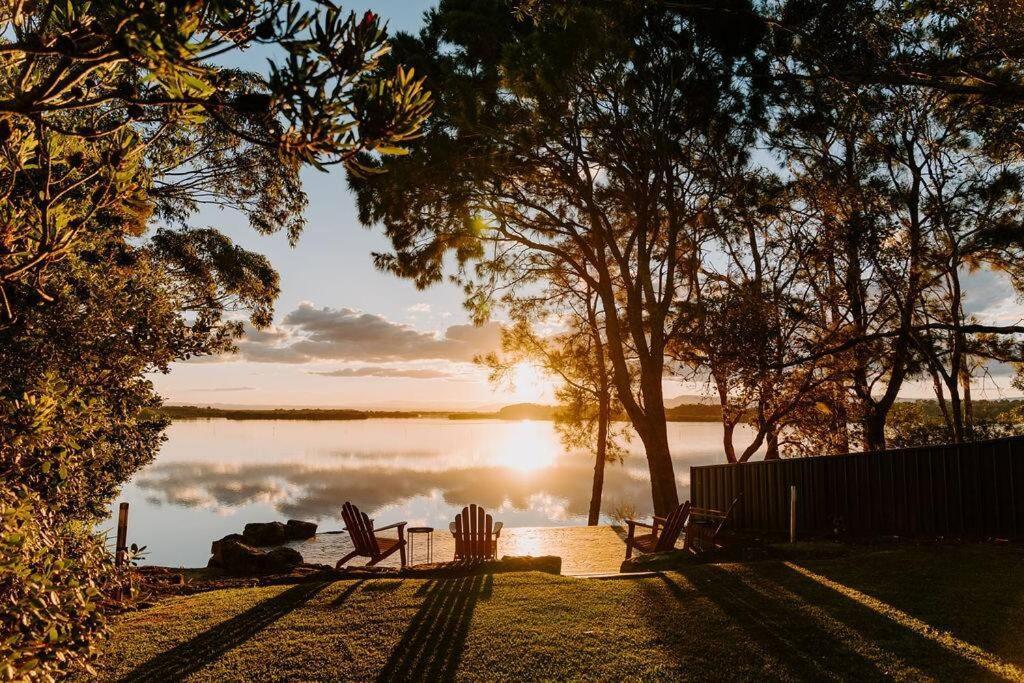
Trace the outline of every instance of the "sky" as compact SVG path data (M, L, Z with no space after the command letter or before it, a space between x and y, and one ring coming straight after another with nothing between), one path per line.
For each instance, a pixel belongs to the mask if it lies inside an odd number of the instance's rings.
M205 211L195 223L220 228L242 246L267 255L282 277L274 327L240 342L240 355L228 362L218 359L173 364L170 374L152 376L157 389L169 403L213 405L312 406L380 408L470 408L499 406L518 401L551 401L550 384L526 368L519 372L515 387L490 385L485 372L470 363L474 354L497 349L497 322L479 330L468 324L460 291L447 282L419 292L412 283L374 269L370 253L389 248L381 230L367 230L357 222L354 197L347 189L342 171L306 170L302 177L308 197L307 225L296 247L289 246L285 235L260 236L249 228L242 217L218 210ZM389 0L343 5L359 13L371 9L387 19L390 32L419 30L423 12L434 4L425 0ZM264 70L265 58L250 54L237 59L237 65Z
M309 202L306 227L295 248L289 246L285 235L261 236L249 228L243 217L214 209L201 214L195 224L218 227L244 247L267 255L281 275L281 291L272 328L253 332L239 343L238 356L174 363L169 374L152 375L155 386L168 403L229 406L336 407L391 409L486 409L517 402L552 402L552 383L527 366L517 370L512 382L496 386L488 381L486 372L471 362L474 355L497 349L500 320L477 329L468 322L459 288L445 282L419 292L411 282L375 270L370 253L389 249L381 229L366 229L357 222L354 197L347 188L342 171L321 172L307 169L302 175ZM1011 325L1022 318L1022 309L1007 282L985 272L969 285L969 309L987 320ZM368 8L388 19L390 32L419 30L423 12L434 3L426 0L389 0L345 5L361 14ZM702 392L700 384L666 381L666 396ZM239 57L235 65L265 70L265 58L249 54ZM908 397L931 396L930 386L912 383L904 393ZM996 397L991 380L978 383L984 397Z

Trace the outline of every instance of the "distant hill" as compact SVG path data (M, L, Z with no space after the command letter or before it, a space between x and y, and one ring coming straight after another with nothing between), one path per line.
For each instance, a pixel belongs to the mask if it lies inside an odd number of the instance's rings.
M457 420L476 419L532 420L554 420L557 412L557 406L528 403L522 403L506 406L495 412L453 412L448 414L449 419Z
M363 420L373 418L404 418L443 417L447 416L447 412L393 411L367 411L347 409L317 408L236 409L190 406L163 406L158 412L173 420L221 418L235 420Z
M675 408L684 405L718 405L718 400L716 397L701 395L681 395L664 399L665 408Z
M369 418L369 414L364 411L341 409L229 409L220 408L191 406L163 406L159 412L172 420L179 419L223 418L237 420L360 420Z

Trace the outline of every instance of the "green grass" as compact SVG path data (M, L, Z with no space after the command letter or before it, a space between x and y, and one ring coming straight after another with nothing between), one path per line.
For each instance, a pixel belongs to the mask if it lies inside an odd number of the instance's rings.
M441 580L381 579L218 591L168 601L120 619L101 668L104 679L222 681L418 679L768 679L963 679L1022 678L1024 669L1024 550L1010 546L907 546L839 551L808 546L794 548L788 560L692 567L651 578L606 581L571 579L531 573Z

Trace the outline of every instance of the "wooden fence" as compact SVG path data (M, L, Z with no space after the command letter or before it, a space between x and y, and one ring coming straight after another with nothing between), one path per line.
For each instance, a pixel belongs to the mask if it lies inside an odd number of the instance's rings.
M723 509L742 492L731 523L734 529L783 533L789 530L790 485L797 486L797 533L810 536L831 534L868 535L945 535L1008 538L1024 538L1024 436L984 442L843 455L787 459L777 461L690 467L691 493L695 506Z

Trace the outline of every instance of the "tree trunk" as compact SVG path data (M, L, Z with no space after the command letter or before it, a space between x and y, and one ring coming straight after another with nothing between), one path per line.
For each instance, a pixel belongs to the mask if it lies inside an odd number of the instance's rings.
M605 382L605 387L599 394L598 427L594 471L590 504L588 514L588 525L595 526L599 524L603 491L603 487L607 457L607 450L608 430L610 418L610 411L608 390Z
M845 390L841 384L836 383L834 387L833 396L833 414L835 439L834 446L836 454L848 454L850 450L849 421L849 414Z
M973 401L971 391L971 374L966 359L961 368L961 382L963 394L963 410L965 434L968 440L973 440L975 424L973 410Z
M780 459L778 432L776 425L769 428L767 439L767 446L764 458L767 461Z
M668 441L664 406L662 402L655 405L648 405L646 424L641 437L644 444L648 462L654 511L657 516L668 516L679 504L673 465L671 458Z
M604 465L607 461L608 433L608 401L606 396L601 396L597 420L597 454L594 461L594 483L590 493L590 510L587 514L587 524L596 527L601 518L601 498L604 488Z
M887 413L877 410L872 410L866 414L863 420L865 447L867 451L878 451L886 449L885 425Z

